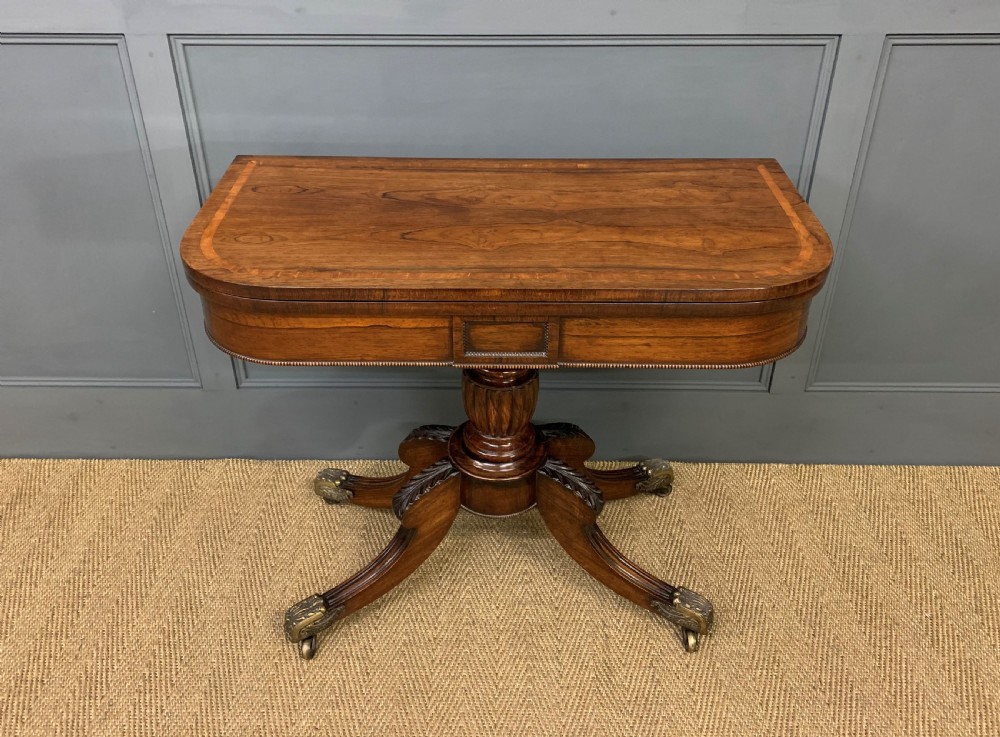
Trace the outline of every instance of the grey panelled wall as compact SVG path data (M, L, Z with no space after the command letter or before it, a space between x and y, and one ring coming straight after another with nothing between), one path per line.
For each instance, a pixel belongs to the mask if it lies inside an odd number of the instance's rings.
M972 38L959 39L893 38L887 46L873 104L839 266L839 285L831 302L810 390L1000 391L1000 184L1000 39Z
M4 265L0 275L0 318L4 349L0 354L0 383L15 385L198 386L184 318L180 314L179 285L170 254L173 248L165 229L121 38L16 39L0 47L0 151L0 223Z
M202 199L239 152L393 156L624 157L775 156L805 193L811 180L836 47L835 37L713 38L628 37L515 39L437 38L242 38L174 37L174 50ZM561 372L550 385L572 386L614 376L616 382L766 390L768 368L731 371L657 371L654 378L638 372ZM283 385L341 386L373 373L303 368L276 368L250 364L240 367L244 387ZM386 369L375 374L377 381L409 382L410 369ZM453 380L450 372L437 372L441 383Z
M387 457L412 425L461 419L457 371L434 369L278 369L232 362L204 339L197 298L180 276L176 244L206 190L236 153L269 153L485 156L775 156L796 180L837 244L836 272L815 305L806 347L773 367L731 372L561 370L544 374L540 417L578 422L596 437L601 457L664 455L674 458L850 462L1000 463L1000 200L1000 35L1000 4L888 0L874 14L849 1L719 0L710 4L523 0L401 4L392 0L314 5L268 0L248 6L206 1L178 4L7 0L0 28L0 455L127 456Z

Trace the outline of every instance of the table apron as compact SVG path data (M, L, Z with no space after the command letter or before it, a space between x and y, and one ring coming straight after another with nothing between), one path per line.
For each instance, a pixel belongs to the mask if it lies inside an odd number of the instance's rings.
M548 304L548 309L525 309L519 304L517 314L495 314L476 303L452 303L453 311L441 310L440 303L408 303L399 310L370 309L373 303L310 303L243 299L226 295L203 295L206 328L214 343L232 355L251 361L279 365L434 365L464 367L648 367L737 368L768 363L792 352L804 339L810 295L758 303L672 304L630 305L618 311L607 305Z

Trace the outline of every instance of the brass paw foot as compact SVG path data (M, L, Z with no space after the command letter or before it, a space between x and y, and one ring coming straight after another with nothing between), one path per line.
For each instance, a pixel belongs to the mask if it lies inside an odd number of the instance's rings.
M683 588L677 588L670 602L655 600L651 602L653 610L680 628L683 644L687 652L694 652L700 647L700 636L708 633L712 625L713 617L713 607L710 601L701 595Z
M329 504L339 504L350 502L354 495L353 491L345 486L350 476L348 472L340 469L332 468L327 468L318 473L314 481L314 492Z
M671 492L674 475L673 469L668 461L661 459L649 459L639 463L635 469L642 477L636 481L635 487L637 492L648 493L661 497L666 496Z
M314 479L314 492L329 504L351 504L370 507L390 507L394 496L407 479L407 472L387 477L371 477L359 476L338 468L328 468L321 471Z
M673 470L669 462L662 459L648 459L630 467L608 470L588 468L588 474L601 489L606 500L625 498L637 493L647 493L666 497L671 491L674 478Z
M284 626L285 633L288 640L299 645L300 656L304 659L311 659L315 654L317 648L316 635L331 625L338 617L344 606L328 608L324 599L318 595L313 595L295 604L286 611Z

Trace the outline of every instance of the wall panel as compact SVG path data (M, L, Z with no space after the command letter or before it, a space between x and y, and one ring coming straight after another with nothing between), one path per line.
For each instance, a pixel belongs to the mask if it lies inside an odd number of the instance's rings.
M564 370L544 374L538 417L578 423L597 439L599 458L661 455L677 460L1000 464L1000 362L997 237L1000 3L991 2L718 0L708 2L559 0L309 3L293 0L142 2L131 0L9 0L0 14L0 453L5 455L167 457L389 457L413 425L462 421L457 371L442 369L280 369L232 362L204 338L197 296L179 277L176 247L203 194L235 153L395 154L413 156L776 156L791 173L837 244L834 275L815 301L806 347L774 367L742 371Z
M997 122L1000 118L1000 37L912 37L900 36L887 40L862 151L821 345L818 352L810 389L848 391L1000 391L1000 339L996 322L1000 312L1000 292L995 284L1000 271L1000 199L1000 151Z
M199 386L168 237L121 37L6 37L0 47L0 222L2 226L0 284L0 383L11 385Z

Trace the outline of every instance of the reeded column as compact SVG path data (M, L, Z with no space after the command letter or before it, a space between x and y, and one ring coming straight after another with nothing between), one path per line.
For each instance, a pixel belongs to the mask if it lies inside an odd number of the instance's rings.
M530 507L534 502L534 473L545 460L545 446L539 440L531 419L536 405L538 392L538 371L534 369L466 369L463 373L463 401L469 418L451 438L449 451L452 461L463 473L463 504L472 511L492 515L514 514Z

